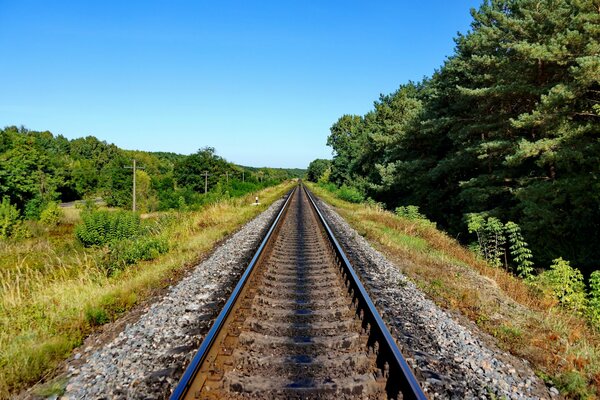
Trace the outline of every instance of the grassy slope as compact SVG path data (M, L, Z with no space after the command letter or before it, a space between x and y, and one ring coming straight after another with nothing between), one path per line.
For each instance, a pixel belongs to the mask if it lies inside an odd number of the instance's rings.
M94 329L94 325L117 317L152 294L155 289L171 284L173 274L196 262L220 240L266 209L270 204L291 188L291 182L260 191L261 206L251 206L255 193L241 198L223 201L196 212L176 214L177 221L168 228L171 250L157 259L133 265L117 276L108 278L97 264L103 257L102 249L85 249L74 240L73 227L78 220L78 210L70 208L57 228L48 232L39 232L34 238L15 243L0 242L0 398L5 398L21 388L38 380L51 371Z
M368 206L349 203L336 198L329 192L313 184L308 184L312 191L334 207L348 223L401 268L403 273L412 280L439 305L446 309L459 312L476 323L483 330L496 338L499 346L515 355L530 361L537 373L546 380L550 380L567 396L577 398L596 398L600 383L600 335L586 324L584 320L560 309L553 300L536 291L519 279L501 269L490 267L452 238L432 227L398 217L392 213Z

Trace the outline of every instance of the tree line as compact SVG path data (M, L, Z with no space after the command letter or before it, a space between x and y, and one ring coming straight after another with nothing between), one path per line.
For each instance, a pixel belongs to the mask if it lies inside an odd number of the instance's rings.
M133 176L131 168L133 159L137 161L138 168L136 175L138 206L142 211L169 210L201 203L205 200L205 177L208 194L246 191L294 177L302 176L305 171L270 168L255 168L238 166L217 155L214 148L206 147L191 155L181 155L173 153L124 150L92 136L70 140L61 135L54 136L50 131L39 132L20 127L11 126L0 130L0 199L6 199L28 218L37 218L48 203L60 201L64 202L86 198L101 197L109 206L131 208Z
M432 76L421 81L404 83L393 93L380 96L373 109L363 116L343 115L332 127L327 142L334 154L330 166L318 159L308 170L317 181L327 168L327 180L340 186L350 185L391 209L407 205L416 205L442 228L464 240L468 234L468 219L478 214L482 218L517 222L530 245L537 265L550 265L551 261L563 256L588 273L600 266L600 112L600 5L597 0L487 0L476 10L470 10L473 18L470 31L455 38L455 51Z

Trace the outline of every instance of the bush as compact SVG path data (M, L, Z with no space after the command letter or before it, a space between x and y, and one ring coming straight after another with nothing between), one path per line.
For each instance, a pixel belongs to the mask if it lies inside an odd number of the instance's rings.
M63 215L63 211L56 202L49 202L46 206L42 211L40 215L40 222L47 227L53 227L57 226L59 222Z
M395 213L400 217L435 227L437 225L428 219L425 215L420 213L419 206L409 205L407 206L400 206L395 209Z
M506 250L504 246L506 242L506 238L504 234L505 228L503 223L498 219L494 217L485 218L483 214L474 213L466 214L466 219L469 233L476 233L478 241L477 253L493 266L498 267L502 265L502 255L504 255Z
M600 328L600 271L595 271L591 273L589 280L589 295L588 312L588 316L593 325Z
M44 203L42 199L38 197L34 197L25 204L24 211L24 215L26 219L35 220L39 219L42 210L44 206Z
M106 261L104 265L106 270L109 275L141 260L151 260L156 258L160 255L168 252L169 248L168 242L165 238L159 237L144 237L136 239L116 241L111 243Z
M533 255L523 237L519 225L511 221L508 221L505 226L505 230L507 234L510 247L509 248L513 261L516 265L516 267L519 277L526 279L531 279L534 270L532 261Z
M586 310L587 303L584 280L582 274L578 269L571 267L569 261L559 258L554 260L549 270L544 272L538 276L537 280L543 289L550 290L553 296L558 300L561 305L578 312L582 312Z
M12 205L7 197L5 197L0 204L0 238L7 239L14 236L17 232L21 223L20 215L19 211L15 205Z
M75 231L76 238L86 247L97 245L100 246L113 242L131 238L138 236L141 232L141 222L138 214L128 211L117 211L113 212L105 211L96 211L92 212L87 212L82 214L82 222L76 226Z
M88 323L92 326L99 326L108 323L110 319L107 313L104 309L100 308L85 308L85 318Z
M346 201L353 203L360 203L364 201L364 196L358 189L349 186L343 185L337 192L338 197Z

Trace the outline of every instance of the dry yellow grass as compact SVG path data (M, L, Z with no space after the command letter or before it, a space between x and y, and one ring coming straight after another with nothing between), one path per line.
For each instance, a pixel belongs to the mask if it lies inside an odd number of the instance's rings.
M292 182L260 191L261 206L251 206L254 194L208 206L197 212L175 213L176 223L171 224L167 233L172 249L166 254L152 261L142 262L131 266L116 276L108 277L98 264L102 257L102 249L87 249L80 246L73 238L73 225L78 219L78 210L69 210L63 218L63 223L50 232L18 243L0 242L0 398L6 398L28 384L34 383L53 370L94 328L94 315L106 316L110 319L116 318L137 303L144 300L156 289L171 284L170 277L203 256L220 240L263 211L274 201L291 188Z
M310 188L319 196L335 207L339 214L363 236L399 266L404 274L412 280L438 304L447 309L459 312L476 323L484 331L495 337L499 346L522 358L527 359L541 377L559 387L566 396L574 398L596 398L600 388L600 334L589 326L584 319L560 308L555 301L504 270L491 267L481 260L451 237L431 226L399 217L390 212L374 207L344 202L318 186L309 184Z

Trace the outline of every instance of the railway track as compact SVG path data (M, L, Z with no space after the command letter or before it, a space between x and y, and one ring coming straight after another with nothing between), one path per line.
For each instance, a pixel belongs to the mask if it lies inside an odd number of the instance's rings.
M334 236L309 193L302 185L292 191L259 248L172 395L170 399L313 398L325 399L354 398L373 399L396 398L422 399L426 398Z

